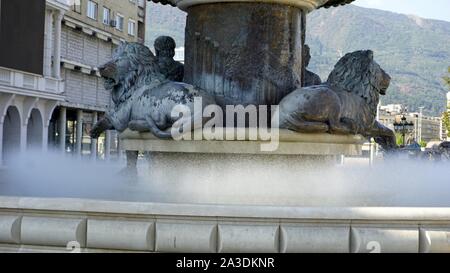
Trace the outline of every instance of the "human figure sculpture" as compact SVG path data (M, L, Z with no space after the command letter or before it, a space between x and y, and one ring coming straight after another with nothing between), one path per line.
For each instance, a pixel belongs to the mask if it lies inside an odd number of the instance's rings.
M178 82L182 82L184 77L184 65L179 62L174 60L176 44L174 39L168 36L160 36L155 40L154 45L155 50L157 62L159 66L161 74L162 74L169 80Z
M317 85L320 85L322 82L321 78L316 74L308 70L309 69L305 69L305 76L304 85L305 87ZM305 44L303 48L303 55L304 59L305 67L306 68L309 66L311 58L310 49L310 47L309 46Z
M397 147L394 132L376 121L377 108L380 95L385 95L390 83L391 78L374 60L373 51L358 51L345 55L335 66L326 83L298 89L285 97L279 105L279 127L305 133L357 134L372 137L387 151Z

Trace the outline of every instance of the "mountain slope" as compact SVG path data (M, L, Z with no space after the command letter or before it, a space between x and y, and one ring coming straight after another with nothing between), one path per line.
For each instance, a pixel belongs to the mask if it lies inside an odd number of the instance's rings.
M317 10L308 16L307 42L311 47L312 58L310 69L319 74L324 81L339 58L348 52L361 49L371 49L375 51L375 58L386 71L392 76L393 80L387 96L383 98L383 103L403 103L409 106L410 110L415 111L421 106L425 106L425 111L431 114L438 115L444 110L446 89L441 78L446 74L447 68L450 64L450 22L430 20L378 10L362 8L351 5L343 7ZM160 5L150 4L148 9L147 36L147 42L150 46L158 35L169 35L175 38L179 47L184 45L184 33L186 14L175 8Z
M374 49L376 59L380 64L392 77L392 83L387 96L383 98L383 103L403 103L409 106L410 110L417 110L419 106L424 106L427 112L437 115L444 111L445 103L445 95L447 91L443 83L442 78L450 65L450 22L430 20L378 10L362 8L350 5L349 6L335 9L314 11L308 18L308 30L307 41L312 49L312 59L310 69L317 72L325 79L339 58L345 53L361 49Z

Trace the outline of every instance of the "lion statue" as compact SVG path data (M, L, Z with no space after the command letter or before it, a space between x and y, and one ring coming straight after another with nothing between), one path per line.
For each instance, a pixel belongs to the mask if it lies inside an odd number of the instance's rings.
M128 128L134 131L149 132L160 138L172 138L171 128L175 123L182 125L204 123L203 117L194 110L194 98L202 97L202 108L206 105L215 104L214 98L205 92L185 83L170 81L161 73L155 55L145 46L138 43L122 43L114 52L112 60L98 68L101 75L104 79L105 88L112 91L113 106L107 112L104 118L95 125L91 132L91 137L98 138L105 130L115 130L122 132ZM189 108L191 115L182 117L172 117L172 110L179 105ZM182 122L178 122L181 118L190 119ZM176 129L179 131L185 130L184 126ZM194 119L202 119L199 123Z
M376 121L377 109L380 95L385 95L390 83L391 78L374 60L373 51L358 51L345 55L335 66L326 83L298 89L288 95L279 104L279 127L305 133L357 134L374 138L384 149L389 150L397 147L394 132Z

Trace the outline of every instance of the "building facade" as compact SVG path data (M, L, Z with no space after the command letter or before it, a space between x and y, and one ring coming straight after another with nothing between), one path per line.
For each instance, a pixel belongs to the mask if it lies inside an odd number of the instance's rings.
M77 155L108 158L111 152L117 151L117 142L113 132L108 132L97 141L91 140L88 134L93 125L104 113L111 101L111 96L105 89L96 67L110 59L113 51L121 41L143 42L145 30L145 1L131 0L33 0L0 0L1 22L0 27L5 28L9 26L13 33L10 39L2 39L0 44L10 46L8 54L12 56L13 61L0 63L0 165L5 163L10 156L16 152L30 149L49 150L58 150ZM36 67L17 68L14 64L19 63L25 51L29 55L28 59L39 56ZM35 37L32 43L27 43L16 33L23 33L25 38L34 33L38 33L41 40ZM22 25L13 17L15 13L28 14L31 16L20 16L21 20L26 22ZM41 48L35 44L43 44Z
M450 112L450 92L448 92L446 98L447 96L447 107Z
M55 139L55 144L70 153L87 156L94 156L108 157L111 152L117 152L118 142L113 132L108 132L97 141L90 138L89 133L93 125L103 114L106 108L110 103L110 93L103 88L103 81L96 70L98 66L108 61L111 57L113 51L122 41L135 42L143 42L145 31L145 0L139 0L77 0L71 2L69 9L64 15L61 22L61 61L62 68L61 76L66 85L65 101L59 105L59 114L53 115L53 135ZM65 136L58 132L58 123L66 123L66 128ZM53 36L58 37L58 32ZM62 139L66 139L63 145Z
M444 129L443 127L443 139L447 141L450 140L449 136L448 138L449 132L446 127L447 126L443 125ZM447 113L450 114L450 92L448 92L446 96L447 100Z
M442 118L438 117L433 117L424 115L420 112L414 113L406 113L404 105L396 104L391 105L380 106L379 111L379 121L390 129L394 130L394 123L400 123L403 113L404 113L406 118L408 122L412 122L414 125L414 131L410 132L409 136L407 138L409 142L415 141L420 142L437 142L443 140L443 125Z

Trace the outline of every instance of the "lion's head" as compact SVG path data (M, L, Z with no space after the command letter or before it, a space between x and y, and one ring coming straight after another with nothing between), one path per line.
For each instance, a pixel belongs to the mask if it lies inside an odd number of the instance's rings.
M141 86L144 84L148 85L164 81L164 76L160 74L156 59L152 52L144 45L137 43L123 43L114 51L112 60L98 68L101 75L105 81L105 88L108 90L112 90L112 98L115 105L119 105L128 99L136 88Z
M381 68L379 64L374 61L373 51L369 50L364 51L358 51L346 54L343 58L341 58L329 76L327 83L331 86L354 94L364 98L369 105L376 106L379 101L379 95L385 95L390 83L391 77Z

